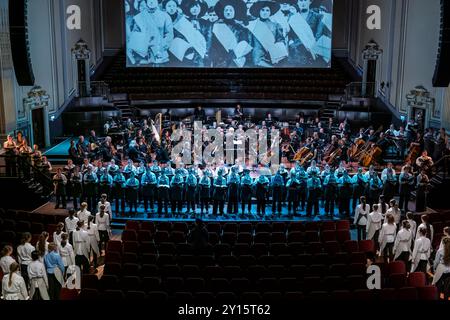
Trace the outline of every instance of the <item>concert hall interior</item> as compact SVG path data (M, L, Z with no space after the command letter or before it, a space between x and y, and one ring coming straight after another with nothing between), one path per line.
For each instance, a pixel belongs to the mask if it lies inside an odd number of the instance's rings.
M121 299L183 302L361 300L450 300L450 206L448 200L450 152L450 4L441 0L0 0L0 189L0 232L2 300L72 300ZM377 267L381 278L372 285L367 279L370 267Z

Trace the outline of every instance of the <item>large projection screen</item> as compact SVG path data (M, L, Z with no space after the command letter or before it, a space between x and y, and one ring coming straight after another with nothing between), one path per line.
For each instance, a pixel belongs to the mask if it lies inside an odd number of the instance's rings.
M333 0L212 0L124 0L125 10L126 45L127 67L226 68L331 68L332 19Z

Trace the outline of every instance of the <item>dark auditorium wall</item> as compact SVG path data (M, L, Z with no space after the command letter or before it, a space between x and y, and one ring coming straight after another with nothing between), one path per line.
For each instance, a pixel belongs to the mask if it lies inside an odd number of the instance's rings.
M122 48L125 42L124 17L124 13L123 0L101 0L102 4L102 9L103 17L102 21L103 25L102 32L103 30L103 51L105 55L112 55Z
M349 52L349 30L350 26L348 22L350 21L349 16L351 13L349 5L351 1L349 0L335 0L333 10L333 39L332 37L333 52L336 56L343 57L347 57Z

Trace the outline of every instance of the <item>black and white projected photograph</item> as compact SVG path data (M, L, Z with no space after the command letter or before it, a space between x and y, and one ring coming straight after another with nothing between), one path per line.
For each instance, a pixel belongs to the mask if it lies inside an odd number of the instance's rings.
M330 68L331 59L333 8L333 0L217 0L125 0L126 30L126 59L128 67L194 67L217 68Z

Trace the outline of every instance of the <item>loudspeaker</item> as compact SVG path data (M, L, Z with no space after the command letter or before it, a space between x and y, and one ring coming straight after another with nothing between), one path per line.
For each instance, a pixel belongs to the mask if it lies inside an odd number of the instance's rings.
M33 86L35 81L34 75L32 67L29 47L27 17L27 0L9 0L9 12L10 34L11 48L14 67L16 78L19 86Z
M433 87L448 87L450 83L450 1L445 0L441 0L441 20L440 31L439 46L435 70L433 78Z

